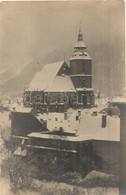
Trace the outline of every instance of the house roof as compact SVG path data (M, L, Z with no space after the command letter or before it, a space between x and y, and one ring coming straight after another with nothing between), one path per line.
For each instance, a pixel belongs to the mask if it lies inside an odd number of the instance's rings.
M38 132L34 132L29 134L28 133L28 137L33 138L38 138L47 139L58 140L71 141L75 142L79 141L83 141L90 140L88 137L84 137L72 136L66 136L62 135L62 136L59 135L45 134Z
M126 96L120 96L122 97L117 97L112 100L112 103L119 104L126 104Z
M15 112L26 113L28 113L32 112L33 108L24 107L20 106L15 106Z
M62 66L65 62L63 61L59 61L61 62L57 62L44 65L43 69L39 72L36 73L33 79L30 84L29 88L31 89L29 90L44 90L49 86L50 86L58 72Z
M73 128L73 127L77 129L78 127L78 130L76 136L67 136L63 135L61 136L57 135L45 134L38 132L40 133L36 133L34 132L28 135L28 137L42 138L47 139L56 139L70 141L75 141L73 142L80 141L97 140L102 141L106 141L119 142L120 140L120 122L119 118L115 118L113 117L107 116L107 124L105 128L102 128L101 125L101 114L98 118L98 116L90 116L82 117L80 123L74 119L74 124L70 123L71 127ZM67 125L68 126L69 126L66 121L66 124L63 125L67 127L66 128L65 132L71 132L71 128L68 129ZM55 121L55 126L62 126L59 121L57 125ZM54 125L54 120L53 123ZM69 119L70 121L70 118ZM75 131L74 132L75 134Z
M49 131L57 130L61 127L63 127L64 132L73 133L74 133L78 136L67 136L68 138L66 139L73 141L81 141L92 140L111 141L116 141L116 142L120 141L120 118L118 117L112 117L108 115L107 116L107 121L105 129L104 127L103 129L101 125L102 123L102 114L100 113L99 112L100 109L97 110L97 108L93 108L91 109L87 109L81 110L81 115L80 120L76 120L76 117L78 113L78 111L75 111L71 113L68 113L68 119L66 120L64 120L64 114L62 113L51 113L40 116L40 118L42 117L47 120L47 127ZM93 111L97 111L98 113L97 117L92 115ZM44 135L41 135L40 137L43 137L44 139ZM35 135L38 136L39 138L39 135L40 134ZM57 118L57 120L54 119Z
M102 128L102 114L98 114L98 116L92 116L88 115L82 116L82 120L80 122L78 134L81 136L82 135L89 136L90 138L90 139L106 141L120 141L120 121L119 117L117 117L115 118L108 115L107 116L107 120L106 127L104 128Z
M66 76L67 75L63 76L56 76L53 81L54 82L50 83L49 87L46 88L45 91L50 92L61 92L59 91L64 92L76 92L76 91L73 84L71 79L70 76Z

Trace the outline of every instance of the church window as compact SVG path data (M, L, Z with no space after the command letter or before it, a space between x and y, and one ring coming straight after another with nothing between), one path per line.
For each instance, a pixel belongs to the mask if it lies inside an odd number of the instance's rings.
M44 94L44 104L47 104L48 99L48 95L46 94Z
M66 68L63 68L64 73L66 70Z
M50 103L52 104L57 103L57 99L58 100L56 95L52 95L50 98Z
M40 102L44 99L43 98L41 94L37 94L33 97L33 101L36 103L42 103Z
M67 95L63 95L62 93L61 98L61 102L64 103L68 103L68 96Z
M31 99L30 94L30 92L25 92L23 99L25 104L28 105L26 104L30 103Z
M71 105L72 103L73 105L78 103L78 96L76 95L71 95L70 101Z

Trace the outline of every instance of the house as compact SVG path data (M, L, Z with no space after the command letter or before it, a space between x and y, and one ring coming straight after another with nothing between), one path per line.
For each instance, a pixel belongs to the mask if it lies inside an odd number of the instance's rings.
M111 116L100 112L98 108L84 109L80 110L68 109L66 113L59 113L53 112L40 114L33 112L33 108L31 108L28 113L29 108L25 108L25 111L21 112L18 108L12 114L12 129L13 141L19 140L17 145L26 149L27 151L32 150L39 152L41 156L44 152L49 153L61 153L64 157L64 154L68 154L72 158L71 162L74 161L73 168L75 170L83 170L87 165L86 171L89 171L88 168L97 169L105 172L114 173L118 174L119 170L119 155L120 133L120 119L118 115Z

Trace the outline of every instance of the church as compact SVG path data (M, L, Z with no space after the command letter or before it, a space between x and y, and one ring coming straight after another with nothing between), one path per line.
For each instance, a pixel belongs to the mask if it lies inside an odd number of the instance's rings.
M83 35L80 28L79 32L77 42L74 48L74 53L70 59L70 66L68 66L66 62L63 61L44 65L42 70L36 73L28 89L24 91L23 100L24 106L19 105L11 112L11 124L12 140L14 148L13 151L15 155L27 156L30 150L32 150L41 157L41 161L44 159L43 154L50 154L58 159L58 155L61 155L64 160L67 153L67 159L71 160L69 164L74 170L77 170L86 174L93 169L99 170L105 172L118 174L119 170L119 156L120 150L119 146L120 142L120 124L119 111L107 103L103 104L102 99L99 99L99 103L97 107L94 104L94 94L92 86L92 60L86 50L87 48L83 40Z
M44 65L41 71L36 73L30 84L29 88L24 91L23 99L23 103L25 107L31 107L35 108L39 112L66 112L70 108L76 109L79 108L89 108L94 106L94 94L92 86L92 60L86 50L88 48L85 44L83 39L83 35L80 28L79 30L77 42L74 47L74 53L70 59L70 65L63 61L48 64Z

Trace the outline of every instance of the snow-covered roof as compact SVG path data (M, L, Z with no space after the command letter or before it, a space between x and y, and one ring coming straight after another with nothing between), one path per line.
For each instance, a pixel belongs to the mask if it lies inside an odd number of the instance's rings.
M45 90L45 92L61 92L59 91L64 92L76 92L76 91L73 84L71 79L70 76L69 76L63 75L65 76L56 76L53 81L54 82L50 83L49 88L48 86Z
M45 134L38 132L35 132L28 134L28 137L33 138L38 138L47 139L58 140L71 141L75 142L80 141L84 141L85 139L86 138L75 136L76 137L72 136L67 136L61 135L63 136L49 134ZM87 136L86 140L89 140Z
M76 88L76 89L78 92L81 91L93 91L93 88Z
M63 61L59 61L61 62L57 62L44 65L43 69L39 72L36 73L30 84L29 89L32 90L45 90L53 81L58 72L62 66L65 62Z
M119 104L126 104L126 96L120 96L122 97L117 97L112 100L112 103Z
M80 120L76 120L76 118L78 111L75 111L70 114L69 112L68 115L68 119L66 120L64 120L64 114L62 113L48 113L48 116L47 114L39 116L40 118L44 118L44 120L47 120L47 127L49 131L57 130L61 127L63 128L64 132L73 133L77 134L75 135L77 136L64 136L64 139L68 138L66 139L69 141L80 141L93 140L110 141L114 141L119 142L120 140L120 119L117 115L117 117L112 117L108 115L107 116L107 120L106 127L104 128L102 128L102 114L98 112L98 114L99 115L95 116L92 115L93 111L100 111L96 109L98 108L94 108L90 109L87 109L81 110L81 115ZM47 137L51 139L54 139L54 134L53 136L49 135L50 136L46 135L46 137L42 133L41 135L36 133L37 134L32 134L32 137L36 137L45 138ZM59 138L57 137L59 139L61 139L59 135ZM57 118L57 120L54 119Z
M33 108L24 107L20 106L15 106L15 112L26 113L30 113L31 112Z
M120 121L119 117L112 117L108 115L107 116L107 120L106 127L104 128L102 128L102 116L100 113L98 116L84 115L82 116L82 120L81 120L78 133L80 136L83 135L91 137L89 138L94 140L115 141L120 141Z

